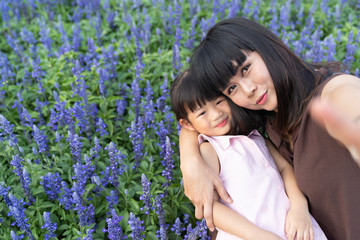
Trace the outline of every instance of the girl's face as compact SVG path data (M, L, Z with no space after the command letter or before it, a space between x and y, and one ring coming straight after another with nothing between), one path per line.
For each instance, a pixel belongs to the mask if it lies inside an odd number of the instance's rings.
M265 63L261 57L257 52L250 52L246 54L248 58L244 61L243 65L238 68L236 75L231 78L223 93L230 98L233 102L239 106L249 109L254 110L258 110L277 111L277 99L275 90L273 82L269 72Z
M211 101L206 102L206 104L200 107L200 106L193 112L189 111L188 116L189 121L182 119L180 120L180 124L184 127L198 132L210 136L217 136L227 134L231 129L232 116L230 107L225 97L221 96Z

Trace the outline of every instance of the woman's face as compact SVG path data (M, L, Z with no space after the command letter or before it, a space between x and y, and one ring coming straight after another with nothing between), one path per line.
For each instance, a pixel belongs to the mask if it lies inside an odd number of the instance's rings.
M273 81L265 63L261 57L257 52L246 52L247 59L244 61L243 65L238 68L236 75L231 78L223 93L227 96L236 104L242 107L253 110L258 110L277 111L277 99Z

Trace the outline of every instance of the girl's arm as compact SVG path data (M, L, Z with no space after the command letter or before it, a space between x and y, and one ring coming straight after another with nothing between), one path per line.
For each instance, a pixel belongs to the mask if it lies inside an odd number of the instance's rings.
M216 191L214 191L213 214L213 219L216 227L226 232L241 238L246 239L259 239L278 240L282 239L280 237L273 233L262 229L254 224L238 213L228 207L224 205L219 202L219 196ZM210 143L205 142L200 145L200 151L201 155L205 160L206 163L218 176L220 169L218 158L216 152Z
M216 172L206 164L200 154L198 146L198 133L184 128L181 128L179 139L180 151L180 167L182 172L185 194L192 202L195 207L195 216L199 219L205 218L207 225L212 232L214 229L212 209L213 201L213 190L216 189L222 199L230 204L232 201L222 184L222 182Z
M340 75L332 79L324 88L320 98L312 102L311 109L312 117L321 125L326 128L326 129L330 135L344 144L349 150L359 167L360 167L360 103L359 99L360 95L360 79L354 76L343 74L345 75Z
M282 238L275 234L271 232L262 229L246 219L246 218L224 205L217 201L214 201L213 206L213 216L215 225L220 229L226 232L236 236L240 238L249 240L252 239L281 240Z
M303 194L300 190L297 184L292 166L288 162L277 150L271 142L266 138L266 144L276 164L280 174L284 182L285 189L290 201L290 208L286 217L285 229L288 239L294 240L295 235L297 240L306 239L313 239L313 231L311 219L310 214L308 210L308 206L307 201Z

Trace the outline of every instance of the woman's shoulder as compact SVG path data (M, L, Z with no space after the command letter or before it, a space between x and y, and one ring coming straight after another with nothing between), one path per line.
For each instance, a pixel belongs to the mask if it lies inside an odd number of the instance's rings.
M360 91L360 78L357 77L353 75L347 74L338 74L326 83L322 91L321 96L322 100L323 99L331 97L330 98L340 95L340 96L354 91Z

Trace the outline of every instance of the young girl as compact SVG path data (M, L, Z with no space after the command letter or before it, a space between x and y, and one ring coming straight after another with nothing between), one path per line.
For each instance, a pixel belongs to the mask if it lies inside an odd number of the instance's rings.
M246 113L220 93L215 91L210 95L204 96L201 90L192 79L190 71L186 71L174 80L171 89L171 101L173 109L181 126L189 130L199 132L200 153L207 163L220 177L226 189L233 199L233 203L224 205L219 202L219 197L214 193L216 197L213 206L213 217L215 225L218 229L217 239L293 239L327 239L318 224L310 215L308 211L307 201L298 188L296 184L292 167L275 149L272 145L268 144L269 152L262 136L255 130L251 131L258 124L254 122L249 122ZM249 134L247 135L236 135L234 134Z

